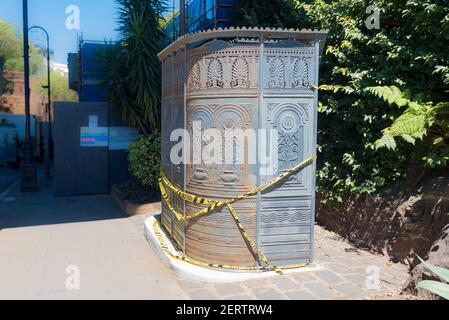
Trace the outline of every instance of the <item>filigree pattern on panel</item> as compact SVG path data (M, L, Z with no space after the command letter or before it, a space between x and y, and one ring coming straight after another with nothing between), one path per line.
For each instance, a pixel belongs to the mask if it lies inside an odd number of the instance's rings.
M276 223L280 224L289 222L292 223L302 223L309 222L311 218L311 210L289 210L287 211L275 211L268 213L261 213L261 222L266 223L264 224Z
M311 209L312 207L312 201L310 200L284 200L280 202L279 201L275 202L263 202L262 204L262 208L264 209L289 208L298 208L302 210L305 209Z
M208 90L209 94L211 89L219 90L220 93L227 93L224 89L243 90L258 89L258 47L243 47L239 46L213 52L203 52L189 55L189 60L196 61L190 68L189 73L189 78L188 91Z
M189 77L188 83L188 87L193 90L196 90L201 88L201 70L199 62L198 61L193 64L193 65L190 72Z
M270 103L268 106L268 121L271 125L271 127L278 130L278 169L279 173L286 171L296 166L304 157L304 126L308 119L307 105L303 104L286 104ZM300 183L301 173L292 176L288 181Z
M269 75L268 86L271 88L284 88L286 83L285 72L285 64L283 59L279 57L275 57L273 58L269 58L269 67L268 71Z
M214 58L209 62L207 72L207 84L206 82L207 87L212 88L216 87L221 88L225 85L223 80L224 76L223 69L223 63L218 58Z
M214 213L213 215L207 215L203 217L202 216L202 221L208 223L215 223L223 225L232 223L236 223L232 216L227 210L222 210L222 211ZM254 214L250 213L239 212L239 218L241 222L245 225L254 226L256 223L256 217Z
M269 89L276 89L280 90L291 89L303 89L310 90L310 86L313 77L312 70L312 63L313 51L306 49L294 50L283 48L277 49L268 49L266 52L264 79L264 86Z
M246 59L242 57L239 57L234 60L232 67L232 77L231 84L230 82L231 87L244 88L248 88L249 86L250 79L249 74L249 65Z
M219 130L224 138L222 142L224 147L218 152L222 160L222 164L212 165L205 165L202 160L193 151L192 180L198 182L233 184L238 182L244 175L241 173L248 169L242 158L244 155L240 149L236 139L233 135L226 134L226 130L246 129L250 126L253 120L252 113L252 106L248 104L236 105L232 104L220 105L222 106L214 105L198 105L190 108L191 118L192 120L188 122L188 127L193 137L194 141L202 140L202 151L210 142L205 140L203 135L206 130L211 128ZM231 145L233 149L232 152L232 163L226 164L226 145ZM200 123L200 127L193 131L193 125ZM226 139L234 139L230 142Z
M292 86L295 87L301 87L308 88L310 84L309 65L309 63L307 59L303 58L297 58L294 63L293 72L293 77Z
M207 145L207 141L202 137L204 132L212 127L212 123L213 115L210 110L207 106L196 106L192 114L192 122L189 121L189 128L194 142L200 141L201 150ZM202 163L201 154L199 154L193 150L192 178L199 182L203 182L209 180L209 174ZM193 148L197 147L192 144ZM194 128L194 125L199 127Z

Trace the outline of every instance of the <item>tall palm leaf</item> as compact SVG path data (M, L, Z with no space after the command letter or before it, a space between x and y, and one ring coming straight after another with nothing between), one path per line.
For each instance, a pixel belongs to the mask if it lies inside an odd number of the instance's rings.
M163 32L159 24L163 11L163 7L160 0L117 0L118 6L118 30L121 35L121 39L117 45L110 45L98 55L100 68L105 77L102 85L108 93L109 100L113 106L120 109L124 120L131 126L139 127L144 134L160 126L160 86L161 68L157 55L162 50Z

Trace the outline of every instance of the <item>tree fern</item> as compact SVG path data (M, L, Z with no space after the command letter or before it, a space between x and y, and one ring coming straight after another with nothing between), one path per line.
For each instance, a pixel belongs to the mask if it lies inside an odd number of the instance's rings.
M395 105L401 108L406 108L403 114L394 120L391 126L383 130L383 135L381 139L377 140L375 145L377 149L385 147L391 150L396 150L396 142L392 143L394 139L400 137L408 143L415 144L417 140L422 140L432 126L442 126L444 121L441 117L445 114L449 114L449 103L441 103L434 105L431 103L424 103L411 100L407 97L408 95L403 92L396 86L383 86L381 87L367 87L365 91L381 99L389 105ZM434 140L442 137L435 136Z

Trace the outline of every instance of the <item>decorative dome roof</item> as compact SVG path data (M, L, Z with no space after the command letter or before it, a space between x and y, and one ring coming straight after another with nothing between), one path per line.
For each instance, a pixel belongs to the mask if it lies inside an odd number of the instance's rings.
M228 38L254 38L275 39L293 39L305 42L318 42L322 43L328 32L324 30L298 29L287 29L277 28L279 29L263 28L231 27L229 28L223 28L203 30L183 35L176 40L159 53L158 57L162 61L168 56L186 46L187 45L202 41L213 39Z

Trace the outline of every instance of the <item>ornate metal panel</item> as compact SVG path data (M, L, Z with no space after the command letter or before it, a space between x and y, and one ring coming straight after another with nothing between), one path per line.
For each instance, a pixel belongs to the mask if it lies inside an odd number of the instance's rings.
M264 53L262 103L261 108L262 120L261 127L278 130L278 165L274 175L261 176L261 183L268 182L316 153L316 108L317 102L313 87L317 85L316 70L318 51L316 46L307 47L297 42L291 41L285 41L266 46ZM259 208L260 212L258 222L258 243L269 259L279 265L287 265L312 261L315 189L315 166L310 166L292 176L274 188L261 193Z
M320 50L319 41L325 36L324 32L310 31L251 29L216 30L194 34L181 38L161 53L163 78L162 85L162 152L163 168L175 184L190 193L211 199L226 200L253 189L257 186L269 181L316 153L316 121L317 109L318 59ZM280 265L287 265L312 261L315 200L315 165L311 165L282 183L251 198L235 204L235 208L250 237L257 242L272 263ZM258 265L257 260L242 236L227 208L185 223L178 222L163 204L162 224L177 245L191 258L210 263L250 266ZM264 176L260 169L259 148L270 139L260 141L257 135L262 128L267 138L271 130L277 130L278 149L275 153L278 159L278 165L272 174ZM171 131L185 128L191 140L189 144L191 156L188 164L175 165L170 162L170 152L175 143L170 141ZM223 135L223 147L215 151L222 162L209 164L193 151L193 139L199 139L203 151L212 142L204 137L204 132L212 128ZM252 130L256 133L243 147L224 133L231 129ZM176 195L171 194L172 203L183 213L188 215L204 208L200 205L182 202ZM233 149L232 162L225 164L225 142L230 142ZM249 163L250 155L256 155L257 164ZM199 131L194 129L194 124L199 124Z

